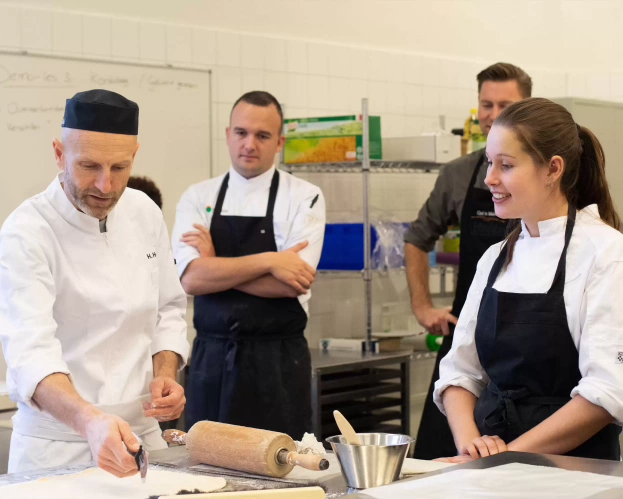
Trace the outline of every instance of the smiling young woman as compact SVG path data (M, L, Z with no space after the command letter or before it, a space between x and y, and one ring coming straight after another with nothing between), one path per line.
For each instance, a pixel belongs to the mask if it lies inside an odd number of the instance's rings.
M457 325L451 352L442 360L434 401L448 417L459 455L477 458L508 450L619 460L619 427L614 423L623 421L623 311L617 302L623 288L623 236L618 230L620 221L613 205L605 175L605 159L600 143L590 131L576 124L565 108L545 99L532 98L510 105L493 124L487 143L488 172L485 182L491 191L497 217L517 220L507 239L491 247L479 262L478 269Z

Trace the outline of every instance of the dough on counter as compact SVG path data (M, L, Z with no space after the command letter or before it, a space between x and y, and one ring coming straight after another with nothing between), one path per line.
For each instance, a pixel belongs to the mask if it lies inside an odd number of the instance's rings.
M318 442L313 433L305 433L301 441L295 441L296 448L298 453L302 454L306 454L323 455L327 453L322 443Z
M39 479L34 481L4 486L0 486L0 498L5 499L28 499L35 498L58 499L147 499L151 496L174 495L183 489L190 490L198 489L203 492L210 492L221 489L226 485L225 479L218 477L213 477L153 469L148 471L145 485L138 474L128 478L120 479L98 468L91 468L78 473Z
M449 467L454 466L454 464L441 462L406 458L403 465L401 472L404 475L410 475L427 473L435 471Z

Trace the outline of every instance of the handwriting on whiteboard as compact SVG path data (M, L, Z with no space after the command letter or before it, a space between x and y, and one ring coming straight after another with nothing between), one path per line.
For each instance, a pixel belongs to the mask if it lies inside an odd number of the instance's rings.
M67 71L60 70L56 72L43 70L39 71L14 71L0 64L0 86L7 88L40 88L44 87L57 88L69 88L78 85L83 86L85 90L90 86L94 87L119 88L136 86L146 88L151 92L166 91L176 91L195 90L199 88L198 84L174 78L162 78L150 73L145 72L134 80L129 77L101 72L90 71L88 75L82 74L73 74Z
M68 86L73 82L70 73L61 71L57 73L46 71L12 71L4 66L0 65L0 85L7 87L38 87L42 86L61 87Z
M16 101L12 101L7 104L7 113L11 115L30 114L55 113L64 113L64 105L52 105L50 106L41 104L35 105L23 105Z

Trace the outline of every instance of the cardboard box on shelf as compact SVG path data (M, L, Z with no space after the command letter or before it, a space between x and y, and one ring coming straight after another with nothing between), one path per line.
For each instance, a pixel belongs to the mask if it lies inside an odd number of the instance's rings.
M363 119L361 115L295 119L284 119L284 135L286 139L284 150L284 160L286 164L361 161L363 157ZM369 133L370 159L377 160L382 160L382 145L380 116L369 116Z
M461 140L459 136L447 134L431 134L411 137L400 137L383 139L383 143L384 159L390 161L401 161L410 160L442 164L448 162L461 156Z

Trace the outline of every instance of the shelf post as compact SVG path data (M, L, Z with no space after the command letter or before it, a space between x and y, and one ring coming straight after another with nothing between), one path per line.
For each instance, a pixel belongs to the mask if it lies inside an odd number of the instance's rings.
M366 348L367 352L371 352L372 333L372 288L371 257L371 228L369 216L369 187L370 165L369 134L369 121L368 98L362 98L362 114L363 126L362 149L363 204L364 224L363 222L364 234L364 276L365 298L366 330Z

